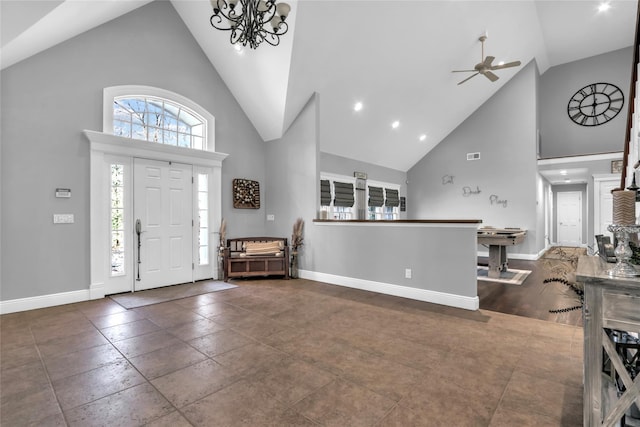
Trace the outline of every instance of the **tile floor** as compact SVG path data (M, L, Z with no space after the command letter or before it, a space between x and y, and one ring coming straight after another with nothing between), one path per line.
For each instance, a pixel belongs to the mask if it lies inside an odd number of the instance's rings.
M128 310L110 298L1 316L0 425L5 426L137 426L473 426L582 426L582 328L483 310L472 312L298 279L286 281L272 280L236 281L236 288Z

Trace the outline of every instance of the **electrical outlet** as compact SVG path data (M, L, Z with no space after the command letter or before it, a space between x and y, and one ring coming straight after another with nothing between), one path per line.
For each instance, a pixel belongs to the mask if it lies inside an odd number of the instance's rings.
M275 215L273 214L268 214L267 217L267 221L275 221Z
M405 271L405 278L410 279L412 278L412 270L410 268L406 268Z

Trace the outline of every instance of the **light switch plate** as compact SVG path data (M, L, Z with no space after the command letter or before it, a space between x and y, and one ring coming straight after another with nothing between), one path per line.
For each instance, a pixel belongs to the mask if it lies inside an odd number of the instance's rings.
M53 220L54 224L69 224L74 223L74 214L54 214L53 216Z
M273 214L268 214L267 217L267 221L274 221L275 219L275 215Z

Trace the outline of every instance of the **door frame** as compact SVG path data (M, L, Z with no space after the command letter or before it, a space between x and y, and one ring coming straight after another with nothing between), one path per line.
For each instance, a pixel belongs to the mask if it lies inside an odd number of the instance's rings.
M560 217L559 213L560 207L560 203L558 200L561 194L578 194L580 202L579 211L579 241L578 245L581 246L583 245L583 219L584 201L582 195L583 192L578 190L570 190L568 191L556 191L556 240L558 245L562 244L559 238L560 224Z
M89 287L90 299L103 298L108 290L115 289L114 279L120 280L122 276L114 278L110 273L110 238L108 226L109 194L110 177L108 168L114 155L125 161L126 158L131 169L135 157L189 164L198 167L210 168L212 172L209 178L209 241L213 244L219 240L219 229L222 212L221 206L222 196L222 162L229 155L222 153L190 149L164 145L152 142L129 139L101 132L86 130L82 131L90 144L90 203L89 211L90 221L90 282ZM133 208L131 203L125 210L125 227L132 227ZM209 251L211 277L217 277L217 262L213 257L214 251ZM132 228L126 228L127 235L133 235ZM133 271L128 271L125 276L133 275ZM133 281L131 281L131 288L123 291L133 290ZM118 285L117 289L123 289L124 285Z
M620 178L618 174L599 174L593 176L594 184L594 214L593 231L591 238L594 239L596 234L602 234L609 233L607 230L599 230L600 233L595 229L598 228L601 221L601 205L603 189L604 184L615 183L619 186ZM590 244L595 245L595 241L591 241Z

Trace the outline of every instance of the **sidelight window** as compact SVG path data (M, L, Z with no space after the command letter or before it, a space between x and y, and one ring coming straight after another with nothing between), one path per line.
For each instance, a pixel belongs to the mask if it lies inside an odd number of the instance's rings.
M124 165L120 164L111 164L110 168L111 176L110 195L110 212L111 258L111 276L125 275L125 232L124 209L124 198L125 194L124 187Z
M198 216L198 265L209 265L209 208L209 192L208 183L209 175L204 173L197 173L197 180Z

